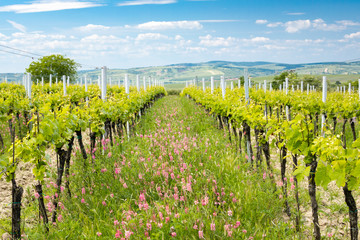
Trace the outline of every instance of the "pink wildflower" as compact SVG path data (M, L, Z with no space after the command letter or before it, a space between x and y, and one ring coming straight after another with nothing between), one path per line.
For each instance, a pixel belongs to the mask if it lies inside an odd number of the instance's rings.
M203 231L201 230L198 231L199 236L200 240L202 238L204 238Z

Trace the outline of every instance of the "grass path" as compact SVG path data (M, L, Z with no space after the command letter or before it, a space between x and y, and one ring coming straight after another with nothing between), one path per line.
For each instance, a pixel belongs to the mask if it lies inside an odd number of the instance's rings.
M102 150L99 146L94 154L95 165L83 161L79 152L75 153L72 161L70 181L72 197L68 197L65 190L62 194L57 225L51 225L49 235L44 238L44 227L38 224L34 228L26 224L25 233L29 239L141 239L293 239L295 235L290 223L286 223L281 220L283 202L273 190L270 179L260 171L254 170L237 157L224 132L216 128L216 121L190 100L176 96L169 96L157 101L142 119L135 131L136 135L128 141L115 140L113 148L107 140ZM34 201L24 212L26 218L37 219L37 207ZM49 211L53 211L50 199L54 190L53 183L48 183L44 191L48 196L46 202Z

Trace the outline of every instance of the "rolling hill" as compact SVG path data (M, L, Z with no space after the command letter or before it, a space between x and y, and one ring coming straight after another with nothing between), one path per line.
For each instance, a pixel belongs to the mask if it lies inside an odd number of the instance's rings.
M213 75L216 79L223 75L228 79L237 78L244 74L244 69L248 69L249 76L253 77L254 80L267 78L266 79L271 80L272 76L276 75L285 70L294 70L299 74L324 75L328 75L330 80L354 80L360 76L360 61L354 62L327 62L296 64L290 64L267 62L260 61L258 62L239 62L217 61L212 61L201 63L187 63L175 64L164 66L145 67L125 69L108 69L108 75L113 83L117 83L123 79L126 72L131 80L134 80L136 75L151 77L165 81L165 83L179 83L196 78L209 78ZM99 68L94 70L82 70L77 73L79 77L86 75L95 82L98 78L100 72ZM21 81L22 77L22 73L5 73L0 75L1 81L6 76L9 81Z

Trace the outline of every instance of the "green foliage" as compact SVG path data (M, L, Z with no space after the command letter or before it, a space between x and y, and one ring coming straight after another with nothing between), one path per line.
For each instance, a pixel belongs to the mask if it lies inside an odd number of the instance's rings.
M279 89L281 84L283 84L284 83L286 78L290 79L289 80L289 85L293 84L298 81L298 76L296 72L293 70L289 70L281 73L280 75L274 76L274 82L273 80L272 85L273 89Z
M70 81L73 82L75 81L77 73L77 68L81 66L73 60L62 55L58 54L51 55L42 57L37 61L33 61L26 70L26 72L31 73L32 77L32 81L36 81L36 79L41 80L42 76L44 78L44 82L48 84L50 74L52 74L54 82L56 77L60 80L64 75L70 77Z

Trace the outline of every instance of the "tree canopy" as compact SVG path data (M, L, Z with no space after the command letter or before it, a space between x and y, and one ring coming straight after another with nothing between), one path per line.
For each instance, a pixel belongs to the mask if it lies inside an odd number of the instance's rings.
M56 77L60 80L63 75L70 77L70 82L75 81L77 73L77 68L81 66L73 60L62 55L58 54L53 55L45 56L38 59L38 61L33 61L26 70L26 72L31 73L33 82L37 79L41 79L43 77L45 83L49 82L50 75L51 73L54 81Z
M322 85L321 77L317 76L308 75L304 75L300 77L298 75L295 71L296 70L289 70L281 73L281 74L274 77L274 81L272 83L272 87L275 89L279 89L279 86L284 83L286 78L290 79L289 80L289 86L293 85L295 86L300 84L302 80L304 85L304 89L306 88L307 84L312 85L313 85L317 88L321 87Z

